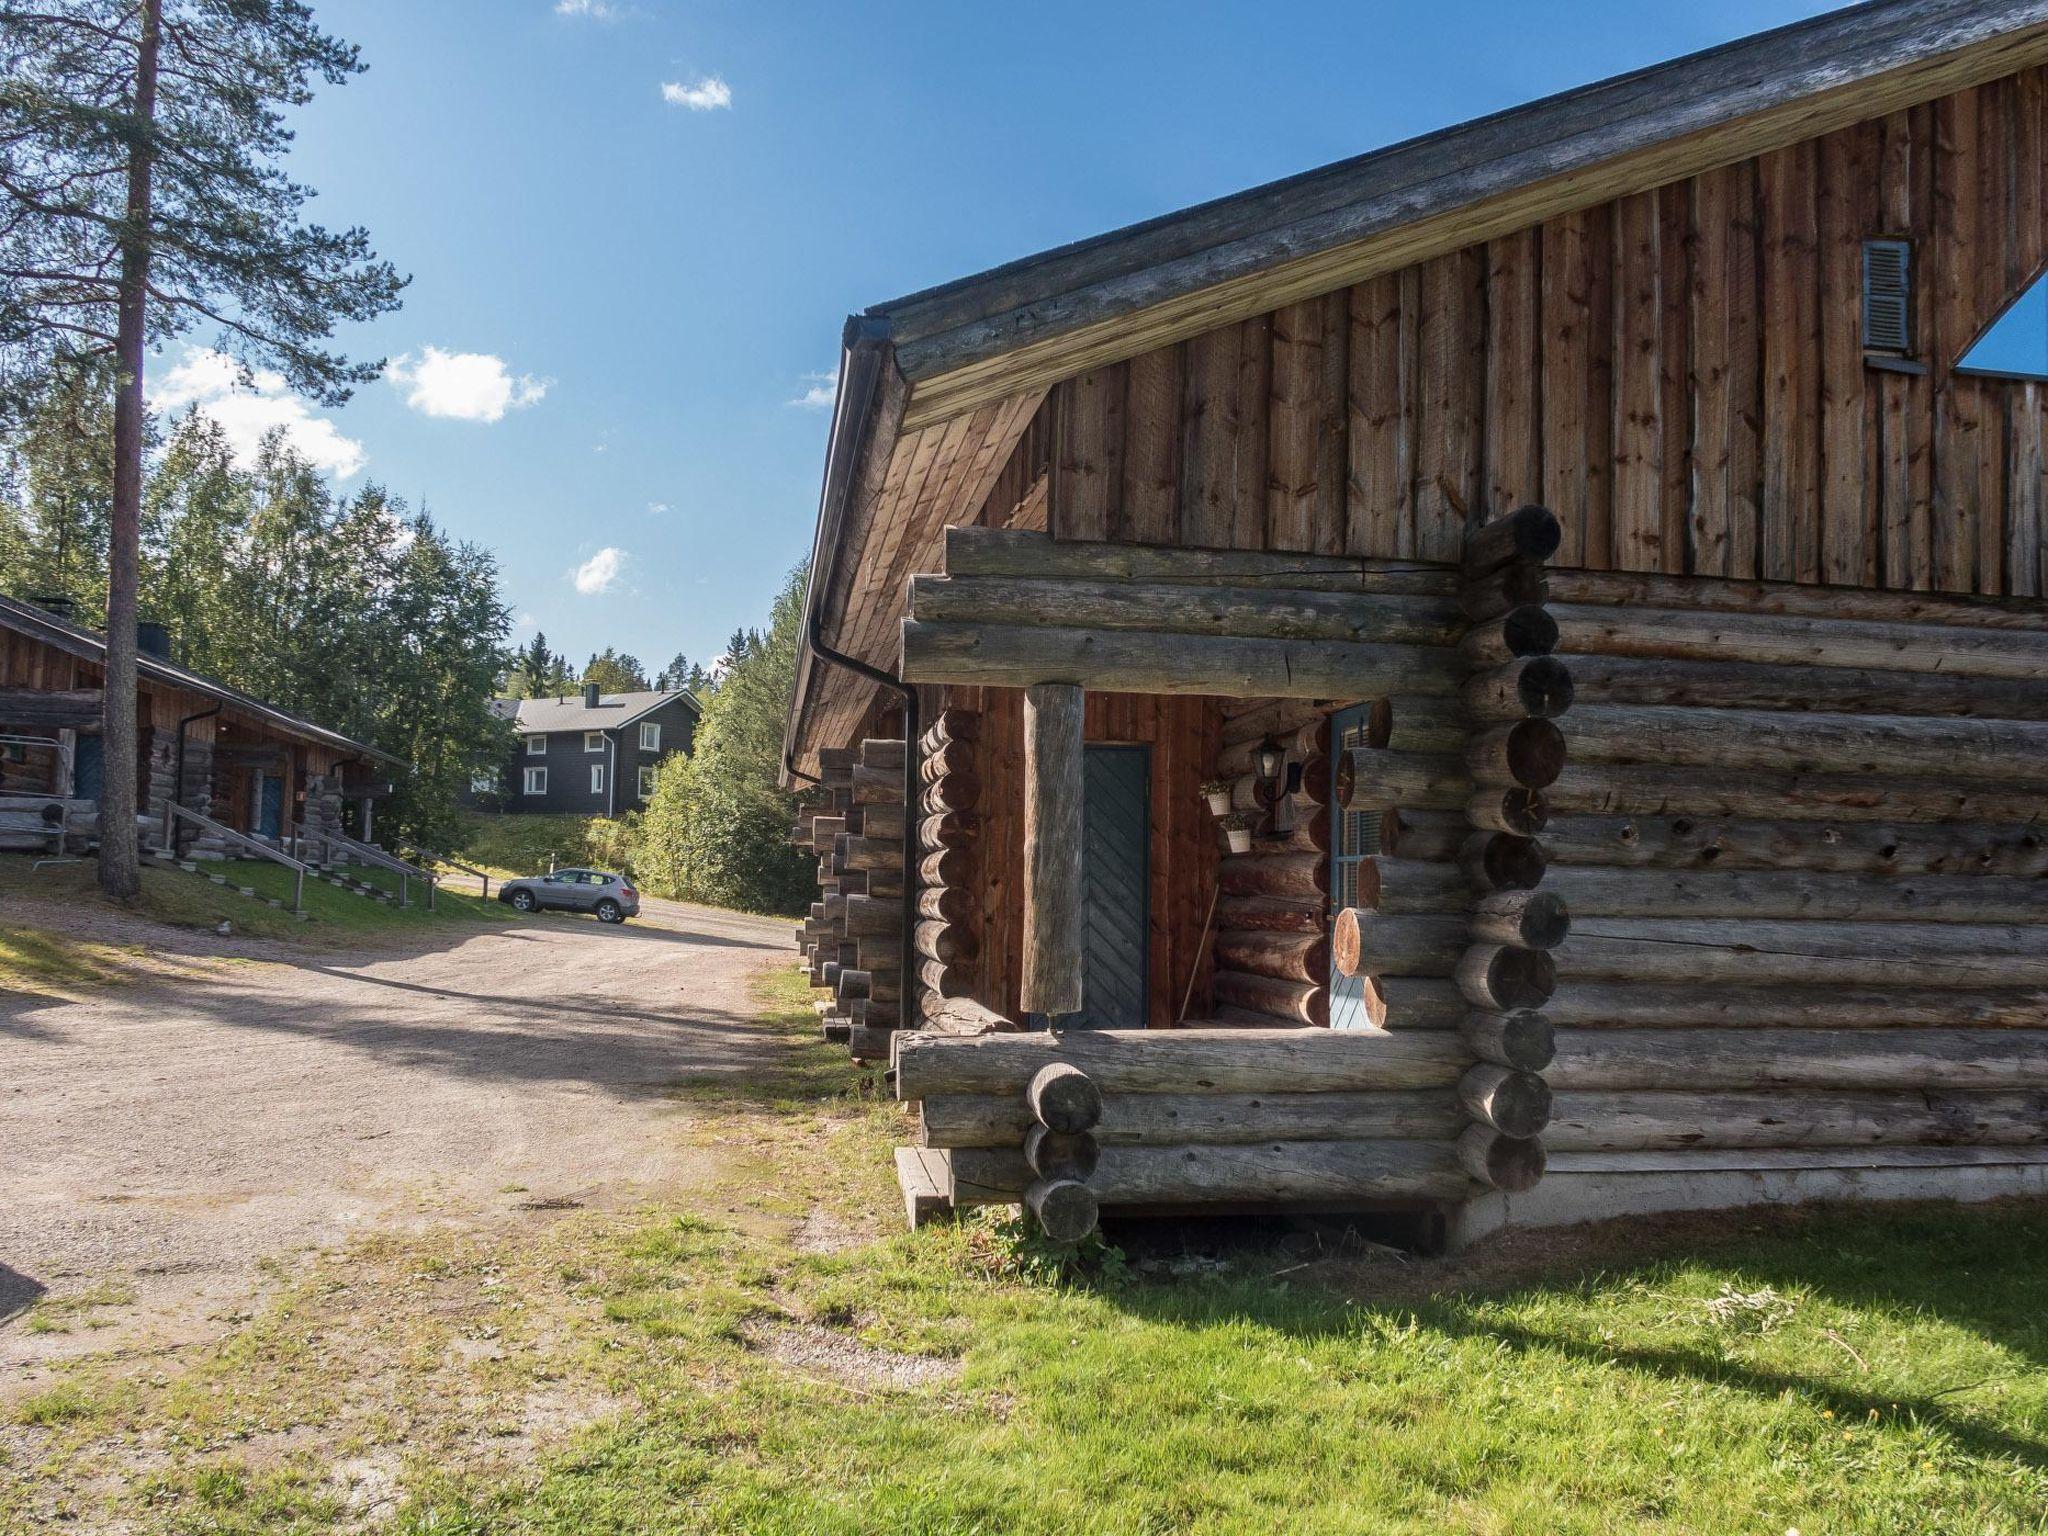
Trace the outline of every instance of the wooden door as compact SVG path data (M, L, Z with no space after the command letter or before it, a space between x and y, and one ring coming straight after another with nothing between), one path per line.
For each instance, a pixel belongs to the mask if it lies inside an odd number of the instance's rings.
M1150 752L1146 746L1091 745L1085 748L1083 794L1083 1010L1060 1021L1063 1028L1144 1028L1147 1022Z

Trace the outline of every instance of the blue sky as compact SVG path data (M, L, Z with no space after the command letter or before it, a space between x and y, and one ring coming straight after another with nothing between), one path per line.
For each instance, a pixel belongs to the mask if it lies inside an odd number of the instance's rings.
M176 354L156 365L158 400L201 399L248 426L288 419L349 489L372 478L498 554L523 635L537 625L576 663L609 643L657 668L677 651L708 661L737 624L759 624L782 574L808 550L829 415L818 403L847 312L988 266L1565 88L1830 8L1789 3L1381 4L780 4L767 0L315 0L321 23L360 46L371 71L303 112L291 171L320 190L317 218L367 224L384 254L415 277L401 312L341 338L357 355L401 358L395 374L330 413L275 395L220 405L217 378Z

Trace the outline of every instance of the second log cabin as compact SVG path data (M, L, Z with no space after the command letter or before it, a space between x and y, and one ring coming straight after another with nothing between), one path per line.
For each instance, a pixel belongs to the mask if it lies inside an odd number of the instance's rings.
M831 1036L892 1067L918 1128L899 1160L911 1206L1021 1200L1058 1236L1086 1230L1100 1210L1427 1208L1461 1235L1629 1211L1842 1195L1974 1197L2048 1189L2048 399L2048 335L2011 345L1999 326L2048 269L2048 3L1882 0L1564 95L879 306L848 321L788 744L792 780L825 786L796 833L820 858L821 899L799 934Z

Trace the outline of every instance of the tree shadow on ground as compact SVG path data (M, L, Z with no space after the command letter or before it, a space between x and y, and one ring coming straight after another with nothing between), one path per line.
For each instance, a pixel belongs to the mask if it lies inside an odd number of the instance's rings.
M0 1261L0 1327L4 1327L29 1310L46 1293L46 1286Z

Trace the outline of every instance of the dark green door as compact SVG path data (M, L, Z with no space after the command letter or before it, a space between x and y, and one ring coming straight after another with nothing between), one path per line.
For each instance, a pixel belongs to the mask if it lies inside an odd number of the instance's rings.
M1083 828L1083 1011L1061 1020L1062 1028L1143 1028L1147 1022L1149 749L1141 746L1089 746L1085 750Z

